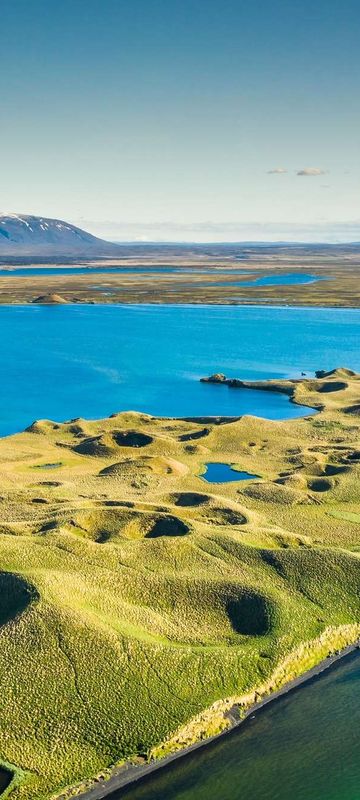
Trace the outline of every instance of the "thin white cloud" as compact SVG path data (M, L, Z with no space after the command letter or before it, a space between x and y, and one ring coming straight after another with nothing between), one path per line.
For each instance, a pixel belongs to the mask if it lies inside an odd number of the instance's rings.
M95 234L111 241L144 243L149 242L183 242L187 243L240 242L258 241L263 242L277 241L300 242L360 242L360 219L344 221L319 218L316 222L281 222L270 221L266 222L233 220L229 221L204 221L182 222L169 220L140 222L118 221L108 221L81 220L81 226ZM79 220L72 219L73 224L80 224ZM113 374L112 380L116 382L117 376Z
M326 174L326 171L320 168L316 167L306 167L302 169L297 171L297 175L300 176L320 176Z
M270 169L267 174L285 174L289 171L286 168L282 167L275 167L277 168Z

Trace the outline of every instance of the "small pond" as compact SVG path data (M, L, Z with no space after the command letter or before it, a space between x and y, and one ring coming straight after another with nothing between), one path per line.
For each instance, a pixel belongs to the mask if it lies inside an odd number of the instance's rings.
M231 465L217 462L208 462L205 466L206 470L200 477L204 480L210 483L222 483L236 481L247 480L260 477L259 476L243 471L234 470Z

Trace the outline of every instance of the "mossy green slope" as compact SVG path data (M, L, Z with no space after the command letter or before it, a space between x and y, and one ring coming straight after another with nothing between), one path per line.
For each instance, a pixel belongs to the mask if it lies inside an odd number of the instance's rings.
M21 768L26 776L12 792L13 800L46 799L128 756L147 753L216 701L245 694L270 680L275 668L304 642L316 641L329 629L335 632L360 623L360 529L354 520L360 513L359 481L360 461L360 377L343 371L321 379L294 385L294 400L321 405L319 415L281 424L249 417L225 424L206 423L206 433L197 439L188 437L205 430L203 424L176 420L158 420L146 415L123 414L96 422L77 420L64 424L37 422L26 432L0 441L1 521L0 538L0 759ZM263 477L255 480L210 486L199 477L205 461L225 461Z

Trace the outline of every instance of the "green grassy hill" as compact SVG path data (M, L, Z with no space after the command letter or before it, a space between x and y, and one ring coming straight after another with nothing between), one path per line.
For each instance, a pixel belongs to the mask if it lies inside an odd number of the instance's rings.
M294 400L319 407L320 413L302 420L272 422L250 417L224 424L161 420L141 414L121 414L96 422L77 420L62 424L42 420L23 433L0 441L0 759L14 766L16 776L11 793L13 800L47 799L129 757L163 753L228 725L225 712L234 698L245 706L256 690L265 692L297 674L338 646L355 639L360 629L360 376L343 370L320 379L293 384ZM199 477L207 461L225 462L262 477L247 481L211 485Z

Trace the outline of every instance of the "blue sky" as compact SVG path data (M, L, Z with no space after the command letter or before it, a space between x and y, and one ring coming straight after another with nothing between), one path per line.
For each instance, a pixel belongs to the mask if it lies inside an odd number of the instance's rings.
M360 8L358 0L271 0L61 0L12 0L1 7L0 54L0 143L1 163L0 208L4 210L68 218L99 234L118 239L213 240L268 239L360 239L359 151L360 127Z

